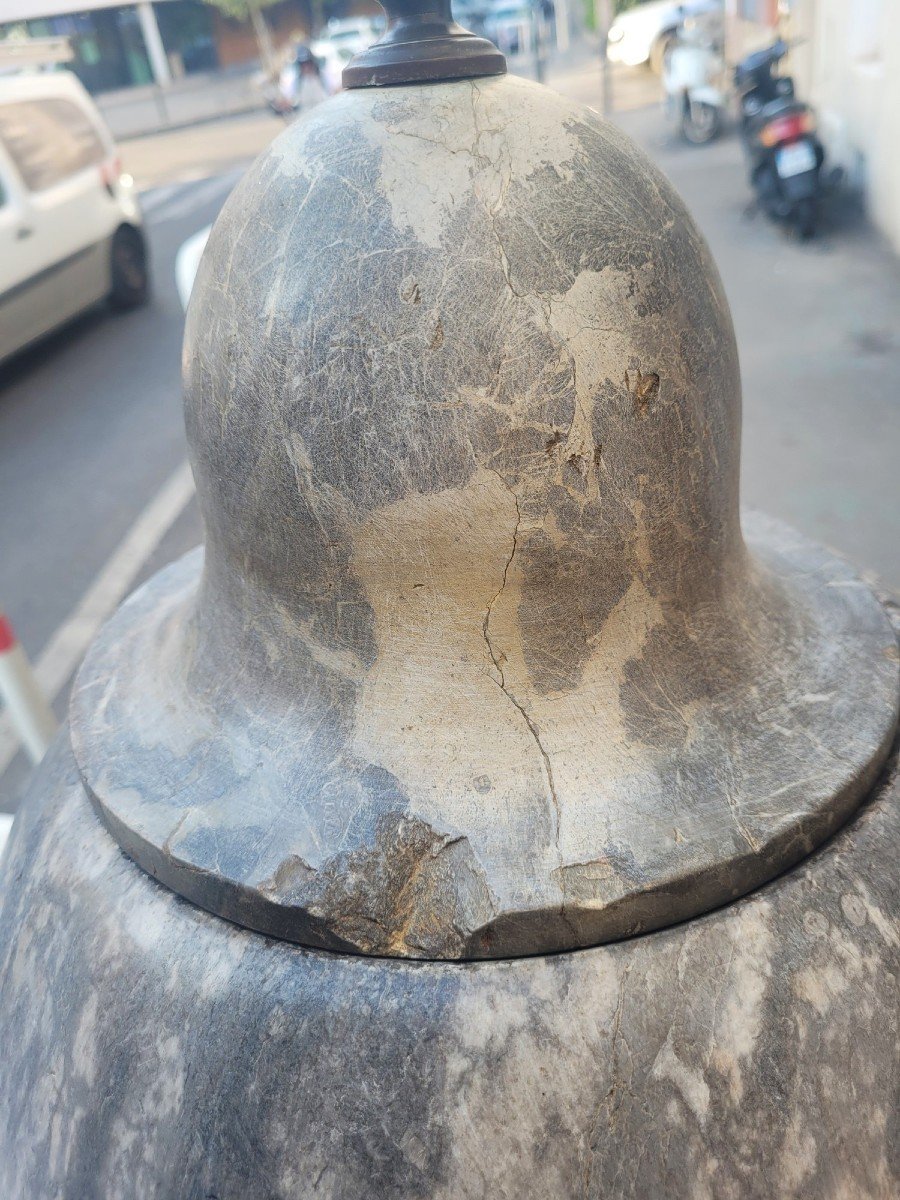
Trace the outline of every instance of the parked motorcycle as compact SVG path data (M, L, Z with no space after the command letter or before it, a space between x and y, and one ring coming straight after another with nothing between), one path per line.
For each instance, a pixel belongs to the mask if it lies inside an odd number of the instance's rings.
M735 67L734 78L740 105L741 134L750 166L750 181L767 216L793 227L804 240L814 235L818 222L820 202L827 182L823 175L824 149L816 133L814 114L809 105L796 100L792 77L777 75L778 65L788 51L788 45L781 39L770 47L747 56Z
M685 140L694 145L702 145L714 139L721 130L727 98L723 84L724 64L721 20L713 14L685 18L678 27L663 58L662 75L666 108L670 121Z

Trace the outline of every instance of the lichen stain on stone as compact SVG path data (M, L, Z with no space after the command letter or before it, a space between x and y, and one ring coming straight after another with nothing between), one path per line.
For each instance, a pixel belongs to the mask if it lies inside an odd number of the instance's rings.
M710 1062L728 1082L730 1098L735 1106L741 1105L746 1088L745 1070L752 1060L765 1023L765 1006L772 976L771 962L773 947L771 924L771 905L761 900L737 910L730 932L731 942L728 959L722 974L722 985L714 1004Z
M529 122L521 122L521 95L534 86L507 75L502 88L493 88L491 80L443 84L440 93L430 92L427 105L418 101L419 88L373 90L371 95L357 93L349 105L331 107L333 116L339 120L344 106L352 108L358 135L371 151L381 154L381 169L377 189L390 203L394 224L425 245L440 248L445 225L457 210L461 199L475 192L488 212L502 202L513 168L528 177L541 165L551 162L562 178L569 174L568 165L578 153L576 139L560 131L560 114L572 111L566 101L549 96L541 108L534 106ZM482 112L482 94L489 102L490 116Z
M379 657L358 692L351 743L358 760L378 764L397 778L419 814L427 818L433 806L442 807L452 826L477 830L490 823L472 779L490 777L495 804L520 812L525 823L533 795L545 794L544 763L523 714L499 691L509 662L520 663L517 586L512 549L520 516L515 495L495 472L482 470L469 485L430 496L410 496L371 515L355 532L352 565L374 611Z
M816 1173L817 1163L817 1143L816 1136L800 1112L795 1110L787 1123L778 1156L779 1176L788 1196L799 1197L809 1193L803 1190ZM838 1197L850 1197L852 1192L839 1186L832 1194Z
M706 1125L710 1106L710 1087L701 1068L692 1064L689 1059L680 1057L672 1041L672 1033L670 1029L668 1038L654 1060L650 1073L653 1078L665 1080L673 1085L702 1128Z

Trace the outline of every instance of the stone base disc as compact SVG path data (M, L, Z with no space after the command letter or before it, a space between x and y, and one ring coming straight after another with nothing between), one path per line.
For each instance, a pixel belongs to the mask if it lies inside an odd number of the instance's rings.
M521 710L524 752L510 756L502 749L510 699L496 686L496 706L460 744L449 693L422 694L421 706L447 715L422 733L413 723L391 725L391 704L372 726L357 682L353 724L337 720L326 696L307 694L273 696L237 661L216 690L198 691L194 667L194 614L203 557L197 551L154 577L121 608L95 642L78 677L71 703L72 742L84 783L100 815L125 851L149 873L194 903L249 928L310 946L379 955L439 959L509 957L589 946L683 921L742 895L795 864L850 817L886 758L897 719L898 677L896 640L881 604L845 563L776 522L753 514L744 523L750 552L746 583L720 612L699 613L678 639L645 648L622 672L615 704L599 683ZM416 753L446 764L445 788L416 794ZM452 663L452 688L482 687L489 669L482 663ZM565 714L564 737L553 734L550 705ZM458 746L471 743L472 761L460 772Z

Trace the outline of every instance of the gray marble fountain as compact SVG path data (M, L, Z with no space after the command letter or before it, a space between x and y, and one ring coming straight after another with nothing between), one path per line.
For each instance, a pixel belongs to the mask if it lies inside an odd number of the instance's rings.
M407 0L382 42L348 67L347 90L287 128L235 189L213 231L192 298L183 353L188 437L207 545L161 572L124 604L91 648L73 689L69 724L32 784L3 862L0 919L0 1195L5 1198L513 1200L880 1198L900 1195L898 797L888 760L897 720L898 648L887 611L848 566L775 521L738 511L740 380L729 310L706 246L671 186L625 137L591 111L507 74L495 48Z

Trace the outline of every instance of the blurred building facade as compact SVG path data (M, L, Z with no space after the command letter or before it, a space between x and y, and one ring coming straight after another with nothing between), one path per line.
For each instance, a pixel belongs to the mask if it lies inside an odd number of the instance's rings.
M75 57L70 65L92 94L156 83L165 86L187 75L252 63L259 57L259 46L249 23L229 19L215 8L198 0L0 0L0 36L68 37ZM308 31L311 18L310 0L281 0L265 10L265 20L276 46Z
M801 39L793 53L798 82L818 111L823 138L834 160L844 166L852 180L864 188L870 214L900 253L900 49L900 3L894 0L797 0L791 35Z
M812 103L818 114L820 132L832 162L843 166L851 183L863 190L869 214L900 254L900 13L899 0L777 0L726 0L727 54L731 63L779 33L793 45L787 67L796 79L798 95Z

